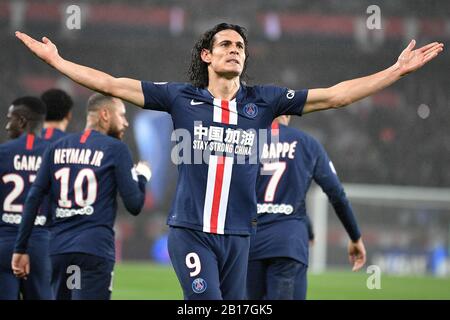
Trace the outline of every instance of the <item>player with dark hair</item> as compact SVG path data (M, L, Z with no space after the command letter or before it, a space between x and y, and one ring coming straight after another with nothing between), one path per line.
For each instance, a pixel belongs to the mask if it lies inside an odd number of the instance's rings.
M335 211L350 237L348 248L349 259L353 266L353 271L359 270L365 263L366 253L359 229L351 207L331 161L324 149L313 137L299 130L287 127L291 116L281 116L273 121L271 133L271 141L264 144L261 156L261 174L257 182L258 214L258 226L256 234L252 235L251 239L247 280L247 297L253 300L306 299L307 271L309 251L309 242L313 236L305 202L307 193L312 181L316 182L327 195Z
M23 219L19 229L12 262L13 272L19 277L24 277L30 272L29 243L28 239L33 227L33 221L44 195L49 191L52 201L52 230L50 244L50 253L52 264L52 276L51 283L57 300L100 299L109 299L111 295L112 276L115 258L114 232L113 227L117 210L117 191L121 195L126 209L133 215L138 215L143 207L145 195L145 184L150 178L150 168L143 162L134 167L129 149L121 140L128 123L125 117L125 106L120 99L96 93L88 100L86 128L84 132L67 135L52 144L44 155L41 168L27 198ZM68 281L71 275L79 276L78 280Z
M72 118L72 114L71 110L73 106L73 99L63 90L54 88L46 91L41 95L41 100L46 104L47 110L46 120L44 124L44 129L42 135L45 140L55 141L64 136L65 136L65 132L69 123Z
M6 130L11 141L0 145L0 202L2 209L0 224L0 300L11 299L52 299L50 284L50 263L48 255L49 235L47 224L47 212L41 211L33 221L36 226L31 234L29 253L33 260L32 271L25 280L17 279L11 270L11 258L19 225L23 216L23 208L27 194L36 176L36 173L41 165L42 156L49 143L40 138L41 131L45 119L46 107L39 98L27 96L14 100L8 111Z
M332 87L297 91L270 85L258 86L248 86L241 82L241 76L245 70L248 54L248 43L245 29L236 25L221 23L206 32L193 48L190 75L192 84L140 81L128 78L116 78L106 73L65 60L58 53L56 46L45 36L40 43L22 32L16 32L16 36L36 55L51 66L74 81L93 90L117 97L144 108L168 112L172 116L175 132L180 139L189 133L192 141L182 153L185 158L179 165L179 175L175 198L168 218L169 230L169 253L186 299L244 299L245 293L249 241L256 219L256 202L255 187L259 164L248 161L255 153L258 130L267 128L277 116L285 114L301 115L316 111L342 107L368 96L390 85L405 75L421 67L439 54L444 49L441 43L432 43L414 51L415 41L411 42L394 65L378 73L362 78L342 82ZM246 161L238 161L241 156Z

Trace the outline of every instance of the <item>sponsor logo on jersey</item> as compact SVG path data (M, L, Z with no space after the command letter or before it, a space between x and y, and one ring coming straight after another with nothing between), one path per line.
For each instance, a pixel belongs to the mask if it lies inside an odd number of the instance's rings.
M205 103L201 101L195 101L193 98L190 102L191 105L200 105Z
M257 116L258 112L258 107L253 103L249 103L245 105L243 109L244 113L251 118L255 118Z
M62 218L71 217L77 215L92 215L94 212L94 208L91 206L87 206L79 209L71 209L59 208L61 207L56 208L56 217L58 218Z
M257 204L257 212L258 214L271 213L275 214L280 213L288 215L292 214L294 210L293 211L293 206L288 204L277 204L266 203L262 204Z
M199 294L204 292L206 289L207 288L207 284L205 280L201 278L196 278L192 283L192 289L195 293Z
M22 219L22 215L20 214L13 214L3 213L2 217L2 221L6 223L19 225L21 223ZM40 226L44 226L46 222L46 217L41 215L36 216L36 217L34 225Z
M290 89L287 91L286 98L290 100L294 98L295 94L295 91L291 89Z

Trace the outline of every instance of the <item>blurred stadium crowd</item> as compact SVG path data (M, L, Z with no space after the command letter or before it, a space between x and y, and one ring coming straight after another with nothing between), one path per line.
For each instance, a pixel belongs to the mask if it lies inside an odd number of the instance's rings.
M0 0L0 37L2 46L0 57L0 100L3 116L15 97L27 94L37 95L49 88L56 86L67 90L75 100L74 118L67 131L80 131L84 123L84 107L89 91L61 77L46 65L32 58L14 37L14 31L18 29L38 38L45 35L57 44L61 55L71 60L106 71L114 75L154 81L187 81L186 73L190 58L190 51L196 39L203 30L223 20L245 26L249 32L250 46L249 75L248 84L274 83L296 89L329 86L344 80L372 73L392 64L411 37L420 45L436 39L445 43L450 39L450 2L437 0L407 1L330 0L322 1L265 1L249 0L236 2L215 0L123 1L76 1L82 12L81 30L68 30L66 26L67 1L14 1ZM354 106L338 112L330 111L293 119L292 126L303 129L316 137L325 146L343 182L444 187L450 187L450 94L449 59L446 55L411 77ZM127 238L127 234L134 234L123 253L125 257L138 258L146 254L149 242L162 232L175 181L167 189L165 200L156 206L149 206L147 210L157 213L148 216L149 222L140 226L122 219L119 237ZM367 7L373 4L380 6L382 18L382 30L370 30L366 27ZM136 143L130 129L125 141L139 158ZM127 117L132 120L140 110L130 106ZM0 142L6 141L6 134L1 134ZM6 122L2 115L0 122L3 128Z

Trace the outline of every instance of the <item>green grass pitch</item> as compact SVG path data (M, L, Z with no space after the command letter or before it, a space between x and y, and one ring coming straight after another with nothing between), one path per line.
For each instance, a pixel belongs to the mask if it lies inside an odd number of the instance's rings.
M439 278L428 276L406 277L381 275L381 289L367 289L366 282L369 275L363 271L355 273L348 271L333 271L318 275L308 275L308 300L342 299L344 300L367 299L450 299L450 278ZM135 263L127 262L116 264L114 275L114 288L112 298L122 300L182 300L182 293L175 274L171 266L164 266L148 263Z

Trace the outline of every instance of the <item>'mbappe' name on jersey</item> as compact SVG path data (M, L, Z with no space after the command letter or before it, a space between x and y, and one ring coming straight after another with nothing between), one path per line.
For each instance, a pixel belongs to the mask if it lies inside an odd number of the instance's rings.
M295 141L290 143L286 142L270 143L270 145L266 144L264 144L261 157L263 159L274 159L285 158L294 159L295 157L295 153L297 142L298 141Z
M55 149L54 156L54 164L77 164L90 165L94 166L99 167L101 166L104 153L100 151L95 150L95 152L89 149L67 148L63 149Z
M38 171L40 167L42 160L41 156L27 155L15 155L13 159L14 169L17 171Z

